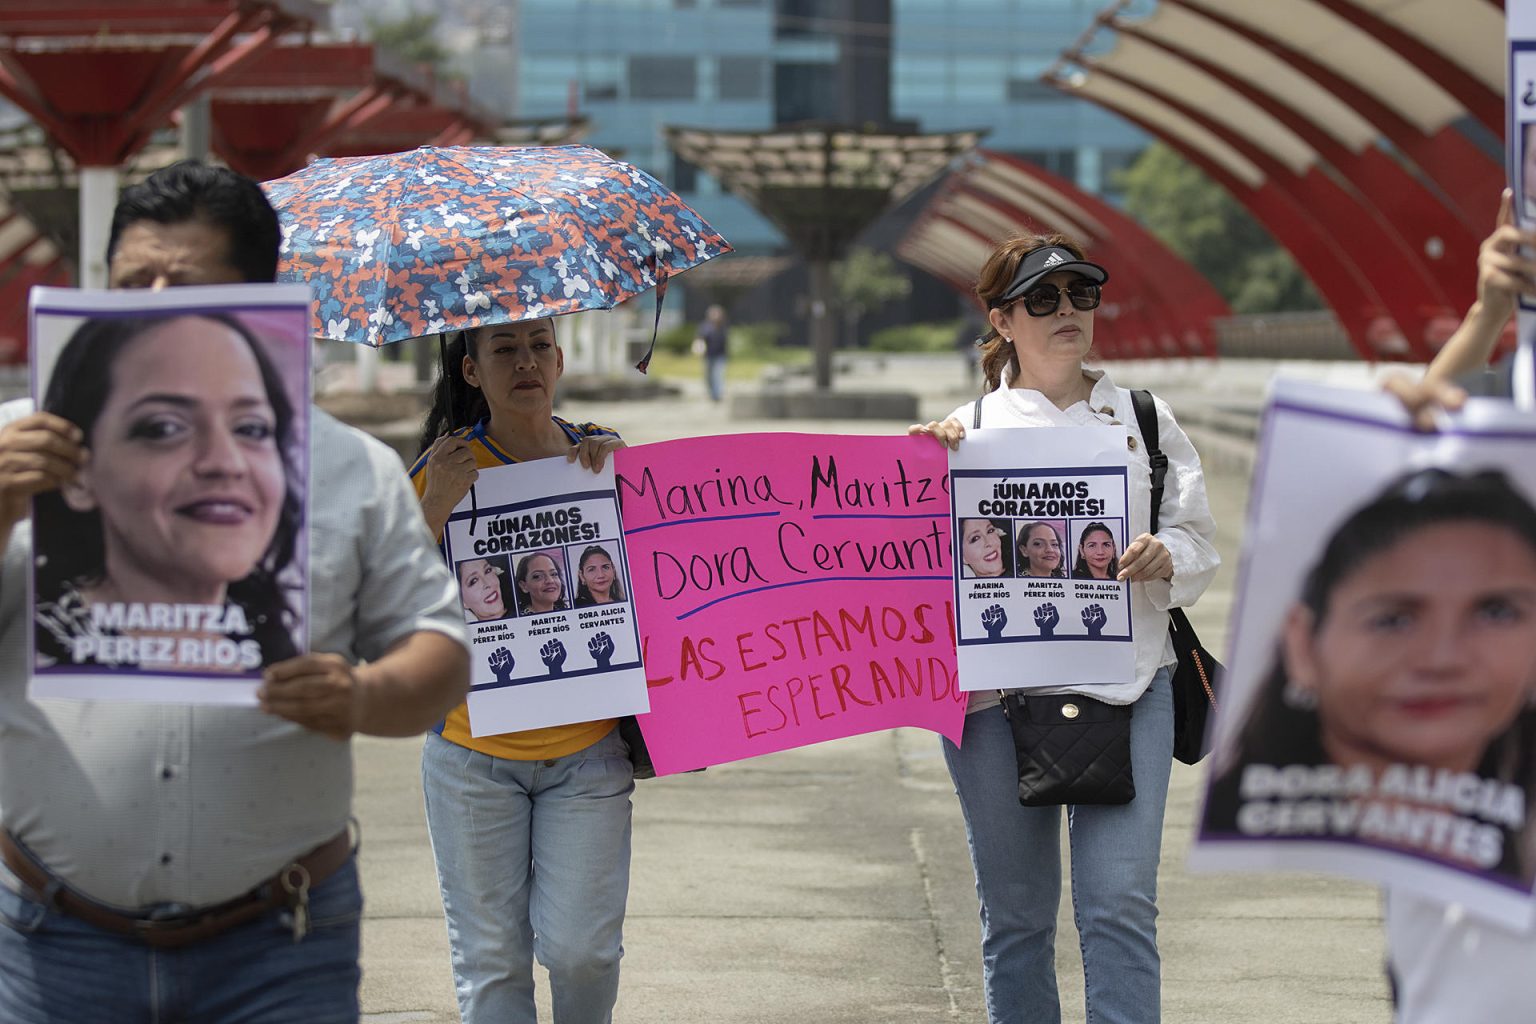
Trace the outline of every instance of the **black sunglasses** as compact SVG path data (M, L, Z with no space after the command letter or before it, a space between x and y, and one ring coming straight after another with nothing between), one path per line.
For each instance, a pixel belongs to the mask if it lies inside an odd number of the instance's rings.
M1057 310L1063 289L1052 283L1041 283L1022 295L1018 301L1022 303L1028 315L1035 317L1051 316ZM1084 280L1077 280L1067 285L1064 290L1072 306L1079 311L1089 311L1099 307L1101 296L1100 284Z

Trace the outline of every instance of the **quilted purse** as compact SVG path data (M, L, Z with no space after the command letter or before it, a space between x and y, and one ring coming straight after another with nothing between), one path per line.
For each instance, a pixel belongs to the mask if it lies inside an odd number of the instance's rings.
M1020 803L1025 806L1046 806L1068 804L1126 804L1135 797L1130 748L1131 705L1113 705L1077 694L1039 695L1000 692L1001 704L1012 731L1018 766Z

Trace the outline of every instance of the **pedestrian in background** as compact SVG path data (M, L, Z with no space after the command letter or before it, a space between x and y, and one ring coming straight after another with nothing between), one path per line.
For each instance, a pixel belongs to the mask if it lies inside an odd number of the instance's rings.
M711 399L717 403L723 400L725 385L725 371L728 349L728 322L724 308L717 304L709 306L694 343L695 351L703 356L706 382Z

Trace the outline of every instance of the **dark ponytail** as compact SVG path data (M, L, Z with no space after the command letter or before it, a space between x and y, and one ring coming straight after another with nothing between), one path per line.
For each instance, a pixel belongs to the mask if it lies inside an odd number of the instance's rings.
M464 379L462 369L470 331L455 331L438 337L441 359L438 379L433 391L433 401L425 419L418 455L428 450L437 439L444 434L477 424L490 414L482 392Z

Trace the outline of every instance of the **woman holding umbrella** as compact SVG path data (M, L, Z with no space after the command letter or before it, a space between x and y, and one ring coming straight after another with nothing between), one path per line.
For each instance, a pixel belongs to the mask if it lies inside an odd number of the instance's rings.
M625 744L611 719L477 738L470 734L467 706L460 704L425 744L422 766L427 815L448 927L458 1000L464 1024L535 1024L533 957L549 969L554 1016L564 1024L600 1024L610 1019L617 993L630 860L632 769ZM564 363L552 318L465 330L446 350L443 373L422 437L423 453L411 471L428 524L438 535L482 468L561 455L597 471L623 443L615 431L591 423L576 424L553 415L553 397Z

